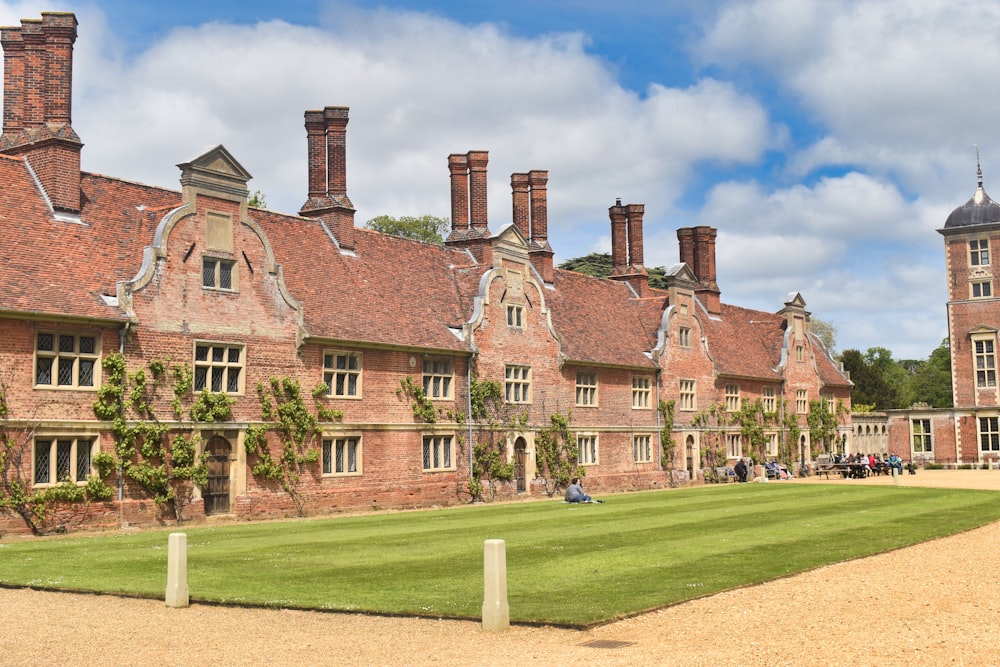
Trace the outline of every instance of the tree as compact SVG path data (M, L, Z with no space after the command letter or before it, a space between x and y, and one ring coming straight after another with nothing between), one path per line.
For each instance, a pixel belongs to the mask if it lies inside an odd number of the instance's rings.
M819 338L824 347L831 355L835 354L837 332L836 328L832 323L822 319L814 317L810 317L810 322L809 327L811 332Z
M364 226L368 229L396 236L426 243L443 244L444 234L450 228L450 222L448 218L441 218L427 214L419 217L404 216L397 218L386 215L378 216L367 221Z
M560 264L559 268L601 278L607 278L611 273L613 267L611 253L592 253L582 257L569 259ZM650 286L659 289L666 289L666 269L662 267L647 267Z
M953 401L951 371L951 352L949 339L945 338L939 346L931 353L930 357L917 368L910 379L911 395L914 402L922 402L937 408L953 407Z
M892 364L891 353L884 348L870 348L866 356L856 349L846 350L841 354L841 360L854 385L852 392L852 403L874 405L878 411L900 407L898 382L894 387L890 379L893 374L889 369Z
M262 209L266 209L267 207L266 195L259 189L254 191L254 193L250 195L247 202L249 207Z

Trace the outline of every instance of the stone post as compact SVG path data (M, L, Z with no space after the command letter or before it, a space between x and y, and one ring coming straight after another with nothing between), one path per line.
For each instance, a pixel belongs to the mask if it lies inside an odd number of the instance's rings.
M484 630L491 631L505 630L509 628L509 610L507 597L505 541L497 539L492 539L484 541L484 598L482 614L482 625Z
M186 533L170 533L168 540L168 565L167 582L165 602L168 607L180 608L189 606L189 599L187 577Z

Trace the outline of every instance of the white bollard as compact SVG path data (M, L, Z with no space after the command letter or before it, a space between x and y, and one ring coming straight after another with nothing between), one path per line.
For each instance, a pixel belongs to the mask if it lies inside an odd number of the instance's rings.
M482 625L484 630L493 631L505 630L509 628L509 610L507 597L505 541L497 539L492 539L484 541L484 597L482 613Z
M189 599L187 577L186 533L170 533L168 540L168 563L167 582L165 602L168 607L180 608L189 606Z
M899 485L899 477L898 470L896 467L892 467L892 470L893 484L897 486Z

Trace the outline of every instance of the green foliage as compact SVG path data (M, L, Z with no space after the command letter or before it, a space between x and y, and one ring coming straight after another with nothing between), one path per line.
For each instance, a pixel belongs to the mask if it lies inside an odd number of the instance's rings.
M875 410L904 409L916 403L923 403L936 408L952 407L951 361L949 340L945 338L926 360L894 360L890 351L880 347L873 347L863 354L857 350L845 350L840 358L855 385L852 391L852 406L873 405Z
M744 399L740 409L733 417L734 421L740 425L740 432L744 448L744 455L749 456L756 465L766 460L768 440L767 432L774 430L780 421L778 412L768 412L764 409L762 400L758 398L754 400Z
M435 423L437 416L436 411L432 402L427 396L422 386L414 382L413 377L407 376L401 380L401 388L397 390L397 394L402 394L408 397L412 400L412 407L414 419L418 422L431 423Z
M672 432L675 419L675 400L666 401L660 400L658 404L658 411L663 422L663 426L660 432L661 466L667 471L669 487L673 488L678 485L674 475L675 469L677 444L672 436Z
M835 326L830 322L816 317L810 317L809 324L809 330L820 339L823 346L831 355L835 354L837 330Z
M717 467L726 466L727 458L725 436L729 427L729 416L723 403L716 403L711 405L706 409L695 414L691 421L691 425L702 430L701 444L702 458L705 466L712 472Z
M11 417L11 410L7 400L7 389L6 378L0 378L0 512L18 516L35 536L42 535L52 532L63 532L74 511L56 513L57 509L71 510L90 501L102 501L111 497L113 490L105 484L104 480L110 472L106 467L95 464L98 474L90 476L85 486L79 486L69 479L61 480L58 485L37 489L32 488L31 453L38 424L35 420L16 420Z
M183 399L189 399L193 385L190 370L175 365L169 373L166 362L154 360L148 364L149 375L142 368L131 374L127 374L123 355L114 352L103 359L104 379L93 409L99 419L111 422L116 441L114 457L104 453L95 456L94 465L101 471L119 467L124 475L154 501L162 513L180 522L184 520L184 508L190 503L194 484L204 486L208 480L204 456L196 460L198 436L185 436L177 431L171 441L172 427L160 422L155 412L160 390L166 383L172 383L172 409L175 418L181 418ZM194 421L218 421L231 418L232 399L226 395L203 392L190 408ZM102 492L94 490L95 497Z
M342 413L324 408L321 402L326 390L325 385L315 387L311 392L315 405L316 413L312 412L306 404L298 381L288 377L272 377L267 385L258 382L257 391L261 406L261 414L265 424L248 428L244 441L245 450L254 460L250 471L255 476L278 483L291 499L299 516L305 516L305 501L299 489L303 475L319 461L320 451L316 446L321 432L320 419L326 417L339 418ZM268 432L274 432L280 441L281 452L277 459L272 455L268 438Z
M809 401L809 410L807 418L810 434L810 444L812 457L822 453L831 453L837 437L837 417L845 410L839 400L832 406L825 397L820 399Z
M475 432L472 448L472 469L467 488L473 500L489 502L493 500L499 483L513 481L515 473L515 463L506 459L506 444L511 431L524 429L527 424L527 413L517 412L505 404L503 385L500 381L473 379L470 389L471 414ZM455 421L464 421L463 416Z
M555 413L550 416L550 424L538 432L535 442L538 473L545 481L545 491L548 496L553 496L557 490L568 487L572 477L585 477L585 470L583 466L578 465L578 450L569 428L570 416Z
M613 267L611 253L592 253L582 257L569 259L560 264L559 268L601 278L607 278L611 273ZM659 289L666 289L666 268L661 267L647 267L650 286Z
M247 205L250 207L262 209L267 209L266 195L261 190L257 189L248 197Z
M449 230L450 223L448 218L441 218L430 215L425 215L418 217L404 216L397 218L386 215L380 215L365 222L365 228L392 235L417 241L441 245L444 239L442 235Z

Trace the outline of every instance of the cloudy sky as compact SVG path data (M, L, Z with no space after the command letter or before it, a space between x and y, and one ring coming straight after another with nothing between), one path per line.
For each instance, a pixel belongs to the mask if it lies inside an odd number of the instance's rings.
M177 0L149 3L132 0L0 1L0 25L15 25L44 11L74 11L80 24L75 53L73 125L84 142L84 169L178 189L177 164L220 142L245 166L272 209L296 213L307 196L304 110L349 105L348 189L360 223L379 214L451 216L447 154L489 150L490 226L494 231L511 221L510 173L549 170L549 238L559 261L610 248L608 209L616 200L645 204L645 265L668 266L678 261L676 228L707 224L718 228L718 281L725 302L777 312L790 292L801 292L811 313L837 327L838 350L886 346L898 358L926 358L946 334L942 226L949 212L969 199L976 187L976 147L981 151L986 190L1000 193L1000 126L994 114L1000 76L1000 3L996 0L631 0L517 0L473 2L466 0Z

